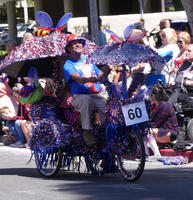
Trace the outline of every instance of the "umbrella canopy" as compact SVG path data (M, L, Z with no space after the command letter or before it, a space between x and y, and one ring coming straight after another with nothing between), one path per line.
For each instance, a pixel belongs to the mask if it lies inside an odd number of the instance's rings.
M67 34L59 31L56 31L48 35L35 37L16 47L1 63L0 66L0 71L4 72L14 77L27 76L29 69L33 66L37 68L39 73L39 77L52 77L53 62L56 58L58 56L66 55L65 48L66 44ZM92 52L98 48L95 44L86 39L86 44L84 49L83 54L87 55Z
M103 64L107 64L118 65L134 63L143 62L156 61L156 60L161 62L163 61L161 57L154 51L150 48L138 43L130 42L124 41L126 42L120 43L122 44L117 43L113 43L105 45L96 50L88 56L87 61L88 63Z

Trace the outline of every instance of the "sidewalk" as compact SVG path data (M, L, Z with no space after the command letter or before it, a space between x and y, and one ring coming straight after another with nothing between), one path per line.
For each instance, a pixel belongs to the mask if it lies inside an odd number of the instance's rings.
M182 151L176 151L172 149L161 149L160 152L162 156L179 156L188 157L188 162L190 162L188 163L193 162L193 152L192 150Z

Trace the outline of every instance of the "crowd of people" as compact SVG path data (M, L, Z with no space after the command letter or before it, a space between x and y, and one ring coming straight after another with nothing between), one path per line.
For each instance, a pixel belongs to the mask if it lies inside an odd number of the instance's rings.
M65 82L65 88L68 88L63 95L62 104L64 109L69 108L70 104L73 108L72 112L74 112L73 118L69 123L76 118L76 125L79 124L83 130L83 139L88 146L96 145L96 139L91 130L92 127L91 120L94 109L97 113L96 118L99 124L104 122L106 96L101 95L104 89L99 82L99 78L110 76L114 85L122 84L122 66L117 66L107 65L105 69L98 67L94 64L86 64L86 57L82 53L85 46L85 39L73 34L69 34L67 40L68 40L65 49L68 54L68 57L63 64L63 70ZM169 19L160 20L160 31L157 35L157 40L149 37L145 37L138 41L138 43L147 46L157 52L165 61L164 63L158 62L153 66L149 63L142 62L134 64L130 66L126 66L127 86L128 89L135 74L139 73L147 75L151 73L164 75L166 84L171 86L175 85L178 81L183 79L184 86L193 85L193 75L192 71L193 53L193 46L190 33L184 31L178 32L172 28ZM14 147L27 147L31 136L33 122L30 121L30 105L22 103L20 94L22 86L29 84L29 78L15 78L2 74L0 85L0 114L1 120L5 122L5 126L1 129L7 136L7 145ZM169 103L162 86L157 84L152 86L152 92L150 99L152 103L151 119L151 126L149 134L144 137L144 143L146 147L146 154L149 155L148 148L149 146L155 155L160 155L159 149L157 143L170 143L176 139L179 129L178 124L173 106ZM46 96L52 96L57 97L53 89L57 86L51 81L46 79L48 87L42 84ZM106 44L105 36L101 29L102 22L99 17L99 35L101 39L101 46ZM6 43L7 55L15 48L16 44L13 40ZM24 42L33 36L30 34L25 34L23 41ZM138 91L134 91L132 98L134 98ZM144 85L140 85L139 90ZM144 28L144 25L139 28ZM69 105L66 108L67 102ZM66 113L64 111L64 118Z

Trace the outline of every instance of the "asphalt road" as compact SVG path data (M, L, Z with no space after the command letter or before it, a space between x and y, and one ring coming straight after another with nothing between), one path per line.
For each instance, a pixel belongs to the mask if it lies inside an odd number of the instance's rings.
M120 200L132 199L143 200L162 200L173 199L177 200L186 199L192 200L193 196L193 191L192 187L193 183L193 165L192 163L180 166L166 166L161 163L146 163L145 171L142 176L137 182L133 183L126 182L119 174L110 174L100 177L88 174L66 173L62 170L60 172L56 177L50 178L44 178L37 172L34 160L27 164L31 155L30 149L18 149L4 146L0 146L0 200L58 200Z

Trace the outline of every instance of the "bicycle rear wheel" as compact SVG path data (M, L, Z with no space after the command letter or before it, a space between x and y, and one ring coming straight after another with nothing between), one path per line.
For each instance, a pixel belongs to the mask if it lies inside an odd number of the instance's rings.
M129 129L128 132L128 137L121 142L118 146L117 163L118 169L121 175L128 181L135 181L138 179L139 179L143 172L145 164L145 151L144 144L140 135L136 132L129 132Z
M35 150L34 153L35 161L37 168L37 169L41 175L48 177L54 176L59 172L61 165L63 156L63 152L62 149L58 148L40 148L39 150Z

